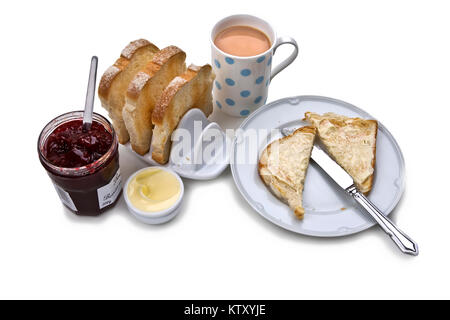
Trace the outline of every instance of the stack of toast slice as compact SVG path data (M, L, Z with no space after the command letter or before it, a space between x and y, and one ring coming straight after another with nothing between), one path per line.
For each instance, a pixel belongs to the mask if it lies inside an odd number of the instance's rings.
M316 133L329 155L353 178L356 185L361 192L367 194L372 188L376 154L376 141L378 125L376 120L366 120L358 118L351 118L331 113L320 115L310 112L305 112L305 119L312 125L298 129L290 135L273 142L264 149L259 161L259 174L263 181L277 197L288 203L298 219L303 219L304 213L302 198L304 183Z
M176 128L183 115L191 108L200 108L208 117L212 111L212 84L214 77L210 64L199 67L193 65L186 69L185 59L187 54L175 46L170 46L161 50L146 40L141 39L132 42L123 50L120 58L104 73L100 83L98 92L103 106L108 111L111 118L120 143L124 144L130 141L133 150L140 155L144 155L150 151L151 145L154 149L152 155L153 159L161 164L167 163L170 155L171 135Z
M180 49L174 46L169 46L156 53L143 69L135 75L134 79L130 83L126 95L126 103L123 112L123 118L130 137L132 149L136 152L142 155L146 154L149 150L153 127L151 117L155 106L161 96L162 92L172 79L184 72L186 68L185 63L186 54Z
M106 70L102 77L99 85L98 94L103 107L107 110L112 121L120 143L124 144L129 141L129 135L122 117L122 112L125 102L125 96L130 82L135 76L153 57L159 50L155 45L144 39L140 39L132 42L124 48L120 56L113 65Z

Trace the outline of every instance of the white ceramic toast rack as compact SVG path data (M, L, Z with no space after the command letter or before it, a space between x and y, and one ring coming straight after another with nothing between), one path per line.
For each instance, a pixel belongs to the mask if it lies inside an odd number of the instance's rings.
M221 174L228 166L230 157L229 153L231 140L217 123L209 121L201 110L195 108L188 111L180 121L178 126L172 135L172 144L169 162L163 167L168 167L179 174L182 177L197 180L207 180L215 178ZM136 153L134 154L151 165L161 165L152 159L151 151L143 156ZM130 142L125 146L132 150Z

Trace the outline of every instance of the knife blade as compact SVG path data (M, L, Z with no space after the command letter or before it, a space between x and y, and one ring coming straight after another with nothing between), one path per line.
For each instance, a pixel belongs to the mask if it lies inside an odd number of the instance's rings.
M311 157L339 186L344 190L352 186L354 182L352 177L344 170L321 149L320 150L317 146L313 146Z
M367 212L393 240L403 253L414 255L418 255L419 252L417 243L414 241L402 231L373 204L364 194L359 191L354 183L353 178L323 150L314 145L311 155L311 159L327 174L331 177L336 184L340 187L365 209L365 212ZM289 129L282 129L281 131L284 136L289 135L293 131Z

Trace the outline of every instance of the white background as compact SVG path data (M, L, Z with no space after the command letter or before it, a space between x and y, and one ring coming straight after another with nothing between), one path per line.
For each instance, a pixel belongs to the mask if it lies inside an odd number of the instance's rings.
M1 43L1 148L0 271L0 298L277 298L297 299L320 298L450 298L448 237L450 229L448 151L450 104L450 25L448 1L221 1L126 1L28 1L2 2L0 23ZM280 34L294 37L300 45L300 57L276 78L270 89L269 102L287 96L311 94L328 96L346 101L366 110L389 128L401 147L406 161L406 192L392 219L419 243L421 252L418 257L402 255L380 228L373 228L354 236L337 239L315 239L287 232L269 223L252 210L238 193L229 170L212 182L185 181L186 194L184 210L174 221L162 226L146 226L129 215L122 198L114 209L97 218L79 218L63 208L37 156L36 145L39 132L50 119L64 112L83 108L90 56L99 55L99 75L118 57L121 49L130 41L144 36L161 48L173 43L187 52L189 61L199 64L210 62L209 31L218 19L233 13L250 13L269 20ZM121 168L125 178L145 164L121 147ZM277 52L278 60L290 50L286 48ZM105 114L97 98L95 111Z

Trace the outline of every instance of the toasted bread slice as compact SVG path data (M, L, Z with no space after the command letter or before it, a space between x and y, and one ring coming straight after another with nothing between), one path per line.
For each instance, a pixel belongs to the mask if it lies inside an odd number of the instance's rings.
M163 164L167 163L169 158L171 145L171 136L184 114L189 110L193 108L198 108L203 111L206 117L210 115L213 109L212 102L212 84L215 77L209 64L200 67L191 65L184 74L173 79L165 89L156 105L152 115L152 122L154 126L152 144L152 158L159 163Z
M160 50L154 45L145 39L141 39L132 42L124 48L119 59L110 67L106 70L101 79L99 85L98 94L103 107L108 111L120 143L124 144L130 139L121 113L125 103L125 95L130 81L133 79L137 72L141 70L146 63L152 59L154 54Z
M133 150L139 154L144 155L149 151L150 147L153 125L151 119L153 110L163 91L173 78L185 72L186 68L185 63L186 54L180 49L174 46L169 46L156 53L151 60L142 70L138 72L130 83L127 90L125 106L122 113L127 130L130 136L130 140Z
M319 138L326 148L329 155L343 168L351 175L356 185L360 191L366 194L372 189L376 155L376 143L378 124L376 120L366 120L358 118L351 118L331 113L327 113L320 115L310 112L305 112L305 119L317 128Z
M272 191L277 197L287 202L290 207L298 219L303 219L304 215L303 200L303 195L304 183L309 162L314 142L316 131L314 127L300 127L290 135L275 141L268 145L261 155L258 167L260 176L264 182Z

